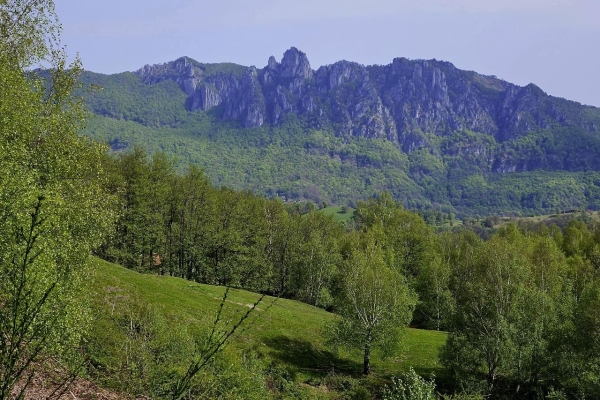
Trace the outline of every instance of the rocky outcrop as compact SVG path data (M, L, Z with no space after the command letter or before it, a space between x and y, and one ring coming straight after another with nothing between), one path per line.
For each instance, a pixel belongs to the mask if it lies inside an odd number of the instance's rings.
M325 102L333 112L333 119L339 126L340 132L362 137L375 138L386 138L394 142L398 141L396 125L389 108L384 105L381 96L366 67L356 63L345 61L341 61L332 65L321 67L316 74L316 82L320 92L326 100Z
M257 78L258 74L256 68L252 67L248 69L239 83L239 87L234 97L229 93L223 117L226 119L241 119L246 127L254 127L263 125L266 117L265 103L261 88Z
M221 118L228 120L238 120L247 127L281 123L285 115L292 114L303 117L317 125L324 123L334 127L336 134L372 138L384 138L394 142L406 152L430 145L431 138L465 130L488 134L498 142L505 142L538 130L564 126L575 126L594 133L598 128L594 120L590 121L582 106L575 107L568 101L550 97L534 84L520 87L496 78L458 69L450 63L436 60L413 60L397 58L387 65L364 66L353 62L341 61L313 70L305 53L293 47L285 52L279 63L272 55L262 70L252 67L239 74L208 64L202 64L185 57L169 63L144 67L136 72L145 83L154 84L167 79L175 81L188 96L186 106L190 111L207 110L219 107ZM498 163L498 170L507 171L512 168L503 161Z
M313 72L306 54L293 47L284 53L284 55L280 64L276 65L276 70L281 78L288 78L304 80L312 78Z
M203 70L193 65L192 60L187 57L182 57L174 61L164 64L150 65L146 65L137 71L136 74L141 77L144 83L151 84L155 84L167 80L172 80L178 83L181 89L188 95L193 95L199 83L203 81Z
M193 110L202 110L206 111L221 104L222 102L222 98L220 93L214 85L202 84L188 99L186 105L188 109Z
M247 127L262 126L266 119L265 102L262 93L261 85L258 81L258 70L254 67L249 67L241 78L231 73L217 71L216 73L208 74L202 69L212 65L198 63L186 57L183 57L175 61L168 63L151 66L146 65L135 73L147 84L155 84L168 79L177 82L181 89L189 96L186 102L186 107L189 111L208 110L221 105L224 106L222 115L223 119L239 119Z

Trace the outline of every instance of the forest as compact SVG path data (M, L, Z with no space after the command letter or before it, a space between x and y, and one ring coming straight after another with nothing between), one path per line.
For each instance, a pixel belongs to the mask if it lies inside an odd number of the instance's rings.
M70 386L84 382L112 391L113 398L190 399L194 398L253 399L305 398L462 399L504 398L597 399L600 391L600 223L576 216L562 225L509 223L481 237L465 224L437 230L384 191L355 204L352 218L341 224L310 203L286 202L212 184L205 171L193 166L181 172L172 158L160 152L151 156L139 148L115 154L81 133L88 117L79 90L80 60L70 62L55 40L61 32L51 0L9 0L0 4L0 399L66 398ZM311 341L299 353L284 354L293 347L278 344L282 359L299 358L305 353L314 356L304 370L323 375L301 381L287 365L270 359L240 337L264 326L279 304L311 314L305 318L325 321L306 341L322 336L325 350L316 351ZM379 370L380 365L396 365L410 333L443 339L434 370L418 370L407 364L400 373ZM201 292L214 309L183 317L176 312L186 306L186 290ZM148 282L147 277L160 279L144 297L123 291L128 282ZM49 74L33 68L43 60L52 63ZM50 392L40 394L40 382L50 382ZM344 351L354 351L360 363L352 362ZM243 312L230 314L230 305L242 306ZM291 326L295 316L277 314ZM163 295L177 281L177 291ZM156 306L148 305L151 298L160 300ZM331 360L338 369L326 370ZM392 354L389 364L379 362Z
M82 134L109 145L114 152L131 151L139 146L151 153L161 152L177 160L177 170L184 173L189 165L201 166L215 186L225 185L237 190L248 190L265 197L316 203L349 204L388 191L408 209L440 211L457 215L460 219L495 214L521 216L535 214L547 214L573 209L599 209L600 181L596 165L597 136L580 134L577 129L563 128L545 132L531 132L527 136L498 144L488 134L465 131L455 132L446 136L426 135L430 148L425 147L406 153L386 139L339 136L332 127L315 128L311 122L299 117L287 116L280 125L245 128L236 121L221 121L215 112L170 112L184 101L174 94L178 89L174 83L165 94L159 90L169 82L148 88L130 73L122 83L120 75L99 79L87 72L85 83L98 82L106 86L85 96L86 107L96 114L88 122ZM496 173L491 170L490 157L503 158L505 153L522 165L533 165L532 154L552 163L508 173ZM170 125L166 122L155 124L151 118L137 118L128 114L106 115L108 108L123 112L142 107L145 113L168 114L177 120ZM100 100L115 100L115 105L108 106ZM164 107L151 107L159 98ZM481 147L488 150L477 153ZM149 89L156 91L150 96Z
M598 391L597 367L600 285L597 277L600 266L600 226L594 221L573 219L564 226L519 223L506 224L485 240L464 226L438 233L418 215L403 208L387 193L358 204L351 221L344 226L323 213L306 206L261 198L248 193L212 187L203 172L193 168L181 175L175 172L174 164L161 154L150 159L141 149L117 158L107 158L110 190L119 195L120 213L113 236L96 253L102 258L141 272L176 276L202 283L235 287L301 301L339 314L338 324L328 327L335 344L358 347L364 352L364 375L369 373L368 357L371 346L385 350L398 344L399 330L406 326L449 332L440 356L445 375L444 390L500 396L521 396L534 398L552 393L592 399Z

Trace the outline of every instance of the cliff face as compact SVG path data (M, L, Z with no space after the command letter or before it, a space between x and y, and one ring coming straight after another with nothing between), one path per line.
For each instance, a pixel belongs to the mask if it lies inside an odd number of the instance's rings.
M333 125L337 134L374 138L385 138L396 143L406 152L428 145L428 137L445 135L464 130L488 134L498 142L504 142L521 137L532 131L563 127L576 127L595 134L600 127L586 116L586 106L549 96L533 84L521 87L496 78L458 69L448 62L432 60L412 60L397 58L387 65L364 66L353 62L341 61L313 70L305 53L293 47L285 52L280 62L271 56L263 69L247 68L243 74L215 68L209 72L208 64L202 64L185 57L165 64L143 67L135 73L147 84L154 84L168 79L175 81L188 96L186 107L191 111L218 108L224 120L240 120L247 127L281 123L286 113L309 117L317 127L322 124Z

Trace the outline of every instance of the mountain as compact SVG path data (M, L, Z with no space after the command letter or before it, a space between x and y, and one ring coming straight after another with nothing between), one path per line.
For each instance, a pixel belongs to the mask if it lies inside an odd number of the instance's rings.
M591 133L600 133L600 112L596 109L546 95L541 89L532 84L521 87L496 78L458 69L448 62L432 60L410 60L398 57L386 66L365 66L344 60L312 71L306 54L292 47L284 55L279 64L272 56L263 69L236 67L226 72L210 69L195 61L186 57L165 64L143 67L135 73L147 84L155 84L165 80L174 80L187 96L186 107L189 111L206 110L222 105L221 117L226 120L241 120L246 128L267 124L280 124L283 115L292 113L315 119L317 128L322 123L334 123L338 134L375 138L385 138L400 145L405 152L427 144L418 132L425 132L442 135L466 129L491 135L499 142L521 137L528 132L553 127L577 127Z
M91 73L83 74L83 82L105 88L87 95L86 100L91 110L101 117L88 127L88 135L109 141L114 151L136 144L173 154L183 163L202 164L215 183L253 190L271 196L318 201L342 202L367 197L381 190L389 190L409 207L436 208L465 214L551 211L578 208L599 208L600 200L600 109L548 95L532 83L523 88L492 76L461 70L446 61L395 59L389 64L366 66L344 60L313 70L305 53L293 47L285 52L280 62L271 56L263 69L228 63L204 64L187 57L157 65L146 65L137 71L109 76Z

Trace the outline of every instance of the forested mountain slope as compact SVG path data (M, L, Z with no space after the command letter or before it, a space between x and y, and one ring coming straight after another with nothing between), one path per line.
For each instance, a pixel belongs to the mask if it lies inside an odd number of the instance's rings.
M109 143L114 151L140 145L151 151L162 150L177 157L182 167L189 163L202 165L215 184L253 190L258 194L289 199L345 203L387 190L410 208L434 208L461 214L526 213L600 207L600 109L547 95L534 84L521 87L494 77L457 69L448 61L395 59L388 65L365 66L345 60L313 70L305 53L291 47L278 63L273 56L262 70L228 63L202 64L185 56L175 61L109 76L86 72L81 79L87 85L101 86L86 96L88 107L99 117L89 122L87 134Z

